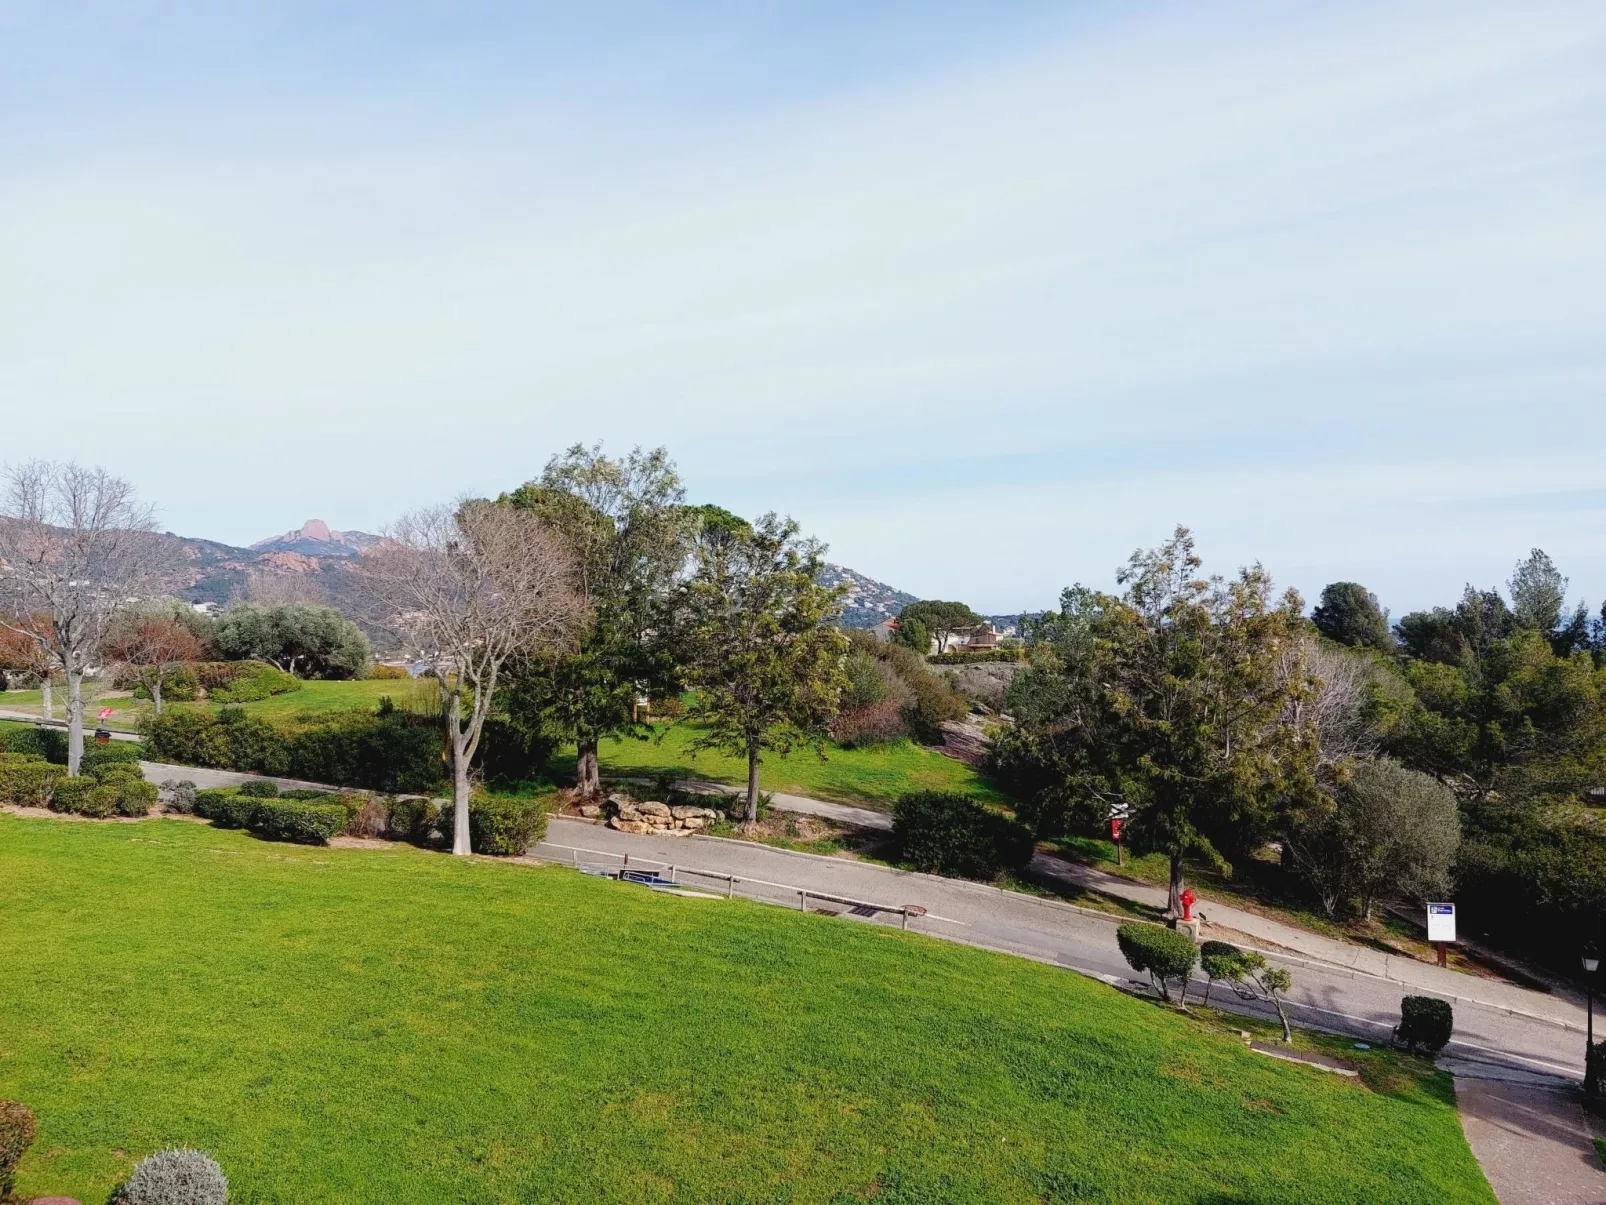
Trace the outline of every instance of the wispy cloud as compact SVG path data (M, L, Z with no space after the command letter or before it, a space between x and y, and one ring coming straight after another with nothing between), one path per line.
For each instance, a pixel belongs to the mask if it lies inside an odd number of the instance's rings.
M131 121L42 110L1 129L0 293L0 394L7 445L105 460L140 476L175 526L236 541L286 527L288 505L361 527L435 495L504 488L571 439L669 443L699 495L746 510L788 508L858 568L916 590L1000 609L1047 603L1071 579L1104 580L1129 549L1187 520L1225 563L1254 557L1309 591L1333 577L1363 575L1399 609L1503 573L1531 543L1545 544L1595 596L1606 590L1597 509L1531 501L1601 489L1606 251L1606 10L1463 4L1148 9L965 41L966 18L943 13L949 36L917 62L834 75L785 56L788 81L717 88L664 71L666 61L719 68L751 44L680 34L581 48L561 78L520 81L512 54L457 48L448 75L480 62L487 79L463 101L421 106L393 82L354 87L331 61L293 89L282 78L216 108ZM207 475L232 453L272 467L263 488L215 489ZM71 153L40 153L36 129L64 123ZM585 62L630 85L602 93L583 79Z

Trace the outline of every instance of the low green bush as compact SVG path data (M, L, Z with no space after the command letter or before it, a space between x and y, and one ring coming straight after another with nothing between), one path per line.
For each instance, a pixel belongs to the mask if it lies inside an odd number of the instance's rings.
M125 762L109 762L86 769L84 772L102 785L113 785L128 781L143 781L143 772L137 763Z
M66 775L64 769L34 755L15 753L0 754L0 799L24 806L47 806L55 783Z
M249 797L265 799L278 797L280 793L277 784L270 780L264 779L257 779L240 784L235 788L238 794Z
M60 813L75 813L82 812L88 797L101 786L95 779L84 776L70 778L62 777L54 783L48 805L52 811Z
M261 801L258 797L242 795L236 787L203 789L196 792L195 813L211 821L215 826L225 828L245 828L250 824L253 813Z
M1199 956L1199 950L1189 936L1164 926L1142 922L1127 922L1117 929L1117 941L1123 955L1133 970L1148 973L1158 994L1168 1002L1171 998L1168 981L1174 978L1179 980L1182 998L1185 1002L1188 979Z
M58 737L61 750L60 763L65 764L65 734L57 730L38 727L19 727L0 726L0 754L30 755L52 761L59 760L51 756L51 751L56 743L51 737Z
M116 812L120 815L130 817L143 817L149 814L150 809L158 803L160 794L158 786L141 778L136 780L125 780L112 785L116 792Z
M34 1115L28 1108L15 1101L0 1101L0 1202L11 1202L15 1200L15 1170L23 1155L36 1136L36 1125Z
M296 800L258 799L248 825L256 833L270 839L310 844L326 844L329 838L343 831L350 820L348 809L341 803L319 803Z
M271 697L300 690L303 686L302 680L267 663L244 663L251 667L248 672L240 673L227 683L208 690L208 698L214 702L236 704L261 701Z
M501 796L478 792L470 799L469 818L471 848L475 853L518 857L546 835L547 813L541 801L527 797Z
M1438 998L1422 996L1404 996L1401 1002L1402 1019L1396 1031L1396 1038L1414 1052L1419 1046L1431 1055L1435 1054L1450 1040L1453 1029L1453 1011L1450 1002Z
M412 676L405 667L379 664L375 664L370 667L368 678L374 680L410 680Z
M97 819L109 818L117 813L120 791L120 787L96 785L83 799L77 811L84 816Z
M1024 651L998 650L982 652L933 654L927 657L925 662L929 665L952 666L971 664L998 663L1012 663L1024 661Z
M1011 819L992 811L973 797L956 792L922 791L902 794L894 806L894 833L905 861L920 871L990 881L1005 869L1020 869L1030 861L1034 846L1029 831Z
M442 816L441 801L417 796L395 798L391 803L389 832L394 837L416 843L423 843L429 840L431 832L440 825Z
M109 741L104 743L90 742L86 744L80 766L80 773L92 773L100 767L115 764L131 764L140 761L144 752L142 744L131 741Z

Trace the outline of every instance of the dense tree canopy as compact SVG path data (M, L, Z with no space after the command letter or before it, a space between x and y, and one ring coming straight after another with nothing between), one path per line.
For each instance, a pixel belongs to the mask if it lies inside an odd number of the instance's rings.
M918 629L923 628L930 638L935 640L937 653L947 651L950 640L957 636L986 626L986 620L962 602L934 600L920 600L905 607L899 614L900 638L921 653L928 652L929 644L916 645L911 642L918 639Z
M227 660L261 660L303 678L344 679L362 677L371 661L371 644L361 629L333 608L303 603L267 606L248 602L231 608L220 617L213 640L218 651Z
M549 662L516 669L505 693L505 710L522 727L540 727L576 743L578 787L588 796L601 791L598 745L602 737L646 732L637 704L639 697L675 688L676 670L670 650L670 596L689 555L692 538L706 528L709 533L738 531L746 524L716 507L688 508L682 504L684 490L664 448L610 459L600 448L576 445L549 461L541 477L504 496L503 503L536 514L570 546L576 566L575 583L589 611L589 621L577 644Z
M1322 635L1340 644L1359 647L1369 647L1384 651L1393 651L1396 643L1390 631L1387 613L1380 607L1377 597L1358 583L1350 582L1331 583L1323 589L1320 602L1312 612L1313 622Z

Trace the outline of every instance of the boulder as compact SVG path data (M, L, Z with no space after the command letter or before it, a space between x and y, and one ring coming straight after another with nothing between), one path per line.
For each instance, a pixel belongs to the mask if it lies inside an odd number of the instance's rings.
M636 810L644 816L668 817L672 815L671 810L665 803L654 801L649 801L636 804Z
M698 806L684 805L671 808L672 815L678 819L699 818L707 820L714 818L717 814L714 809Z
M680 827L686 830L702 829L709 823L706 818L698 816L687 817L679 821Z
M579 807L579 811L581 815L587 818L597 818L603 815L603 808L595 804L584 804Z
M651 826L642 821L614 817L609 822L609 826L620 831L641 835L647 835L651 830Z

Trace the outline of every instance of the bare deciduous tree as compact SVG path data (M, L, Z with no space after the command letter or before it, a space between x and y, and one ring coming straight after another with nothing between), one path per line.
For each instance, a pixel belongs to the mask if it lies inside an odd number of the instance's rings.
M0 623L32 640L65 677L68 690L68 772L77 775L83 749L84 704L82 683L114 617L151 588L164 566L161 546L153 534L153 510L138 500L131 484L100 469L88 469L73 463L33 461L8 468L0 531Z
M364 553L359 569L374 606L416 656L434 666L442 686L442 716L452 767L454 809L453 854L470 854L469 816L470 770L502 669L513 658L535 655L566 642L581 626L585 610L572 586L573 560L565 545L532 513L477 500L463 500L455 507L432 508L403 517L384 540Z
M102 650L105 656L130 668L150 692L156 716L163 714L163 689L166 679L182 665L200 661L205 654L205 642L178 615L183 603L170 603L164 606L126 613L112 624Z

